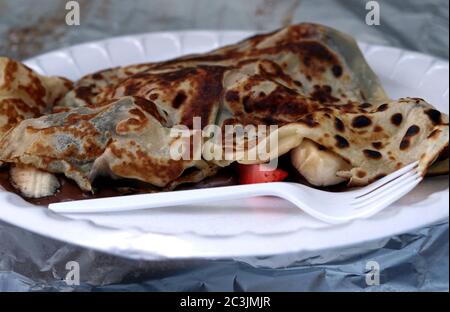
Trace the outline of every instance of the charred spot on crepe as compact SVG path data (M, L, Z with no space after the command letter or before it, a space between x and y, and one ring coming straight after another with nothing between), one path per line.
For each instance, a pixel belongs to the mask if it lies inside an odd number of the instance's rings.
M419 133L420 131L420 127L416 125L411 125L407 130L400 144L400 150L405 150L409 148L410 146L412 136L413 137Z
M380 152L373 150L365 149L363 152L366 157L368 158L377 160L382 158L382 154Z
M285 74L281 66L280 67L277 63L270 61L263 61L259 63L259 68L260 74L263 78L267 78L276 80L280 80L287 84L288 85L298 86L298 81L293 80L289 75Z
M372 107L372 105L373 104L369 103L365 102L367 103L363 103L358 106L362 109L366 109Z
M355 128L362 128L370 126L372 123L371 119L366 116L362 115L361 115L354 118L353 118L352 122L352 126Z
M332 71L335 77L338 78L342 76L343 70L341 66L337 64L334 64L332 67Z
M336 146L341 149L346 148L348 148L350 145L348 141L348 140L343 137L339 135L335 135L336 142Z
M185 92L183 91L179 91L176 95L172 102L172 106L175 108L179 108L185 101L187 97Z
M240 97L239 92L232 90L226 92L225 97L226 100L232 102L236 102L240 100Z
M433 124L438 125L442 123L442 116L441 112L438 111L434 109L429 109L425 111L425 113L430 119L433 123Z
M78 87L75 91L76 93L76 97L87 101L91 98L97 94L92 90L94 89L94 85L90 85L92 86L82 86Z
M318 126L319 124L319 123L315 121L313 116L312 114L308 114L303 118L298 121L299 122L306 124L308 127L313 128Z
M4 70L4 80L3 85L2 87L8 90L9 89L10 89L12 84L14 80L14 75L15 77L18 67L18 63L14 61L8 59Z
M413 126L410 126L405 134L405 137L411 137L417 135L420 131L420 127L416 125L411 125Z
M386 103L383 103L385 104L380 105L377 109L378 112L382 112L387 110L389 107L390 106Z
M364 171L360 170L358 172L357 170L357 175L359 178L363 178L368 174Z
M339 99L333 96L332 93L332 87L328 85L321 86L319 85L314 85L314 90L311 94L311 99L312 99L321 103L334 103L339 101Z
M372 146L377 149L381 149L383 147L383 143L381 142L372 142Z
M433 139L438 137L438 136L442 131L440 129L436 129L434 130L429 134L427 138L429 139Z
M345 131L345 127L342 121L343 120L341 120L337 117L335 117L335 126L336 130L340 131L338 132L343 132Z
M242 104L245 112L258 114L263 113L267 113L275 115L300 116L310 111L308 102L298 97L289 89L283 86L278 85L273 91L262 97L255 97L252 95L247 95L243 97Z
M374 125L373 131L376 133L382 132L384 131L383 127L382 127L378 125L376 125L375 127Z
M400 113L396 113L391 116L391 123L397 126L398 126L402 123L403 119L403 115Z

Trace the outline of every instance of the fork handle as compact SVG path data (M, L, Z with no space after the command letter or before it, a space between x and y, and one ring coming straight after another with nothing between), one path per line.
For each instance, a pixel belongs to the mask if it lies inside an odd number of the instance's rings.
M246 198L260 196L281 196L278 191L280 182L267 183L244 185L230 186L191 190L167 192L134 195L115 197L84 200L56 203L49 205L49 209L55 212L62 213L92 213L119 212L148 209L193 204L203 204L208 201L220 201Z

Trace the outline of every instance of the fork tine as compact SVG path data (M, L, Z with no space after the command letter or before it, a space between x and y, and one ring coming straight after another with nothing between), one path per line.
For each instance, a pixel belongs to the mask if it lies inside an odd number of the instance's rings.
M386 188L388 188L395 183L395 184L399 184L403 182L406 179L416 174L417 174L417 170L412 170L410 171L405 173L401 176L391 181L376 189L371 192L355 197L355 198L352 203L357 204L357 203L369 200L374 197L378 195L380 192L384 192Z
M398 192L392 192L387 194L379 200L375 202L375 203L371 208L366 210L362 210L360 214L355 214L352 218L369 217L373 215L387 207L395 202L407 194L415 188L424 178L419 174L416 178L411 181L403 186Z
M395 183L391 183L383 187L376 191L374 196L372 196L366 200L360 201L356 203L352 203L355 209L357 209L375 204L379 201L384 199L385 196L389 197L391 193L395 193L400 190L406 186L410 185L412 183L416 185L415 181L419 180L422 176L418 173L413 174L408 174L407 178L402 177L402 181L395 180ZM397 196L398 199L398 195Z
M357 191L358 195L359 194L356 198L361 197L381 187L387 183L401 176L412 169L418 165L418 161L416 161L398 170L379 180Z

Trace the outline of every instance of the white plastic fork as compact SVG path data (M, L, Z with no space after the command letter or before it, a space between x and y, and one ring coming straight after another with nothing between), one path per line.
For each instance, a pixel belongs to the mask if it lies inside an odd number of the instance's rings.
M49 209L55 212L64 214L75 213L94 213L119 212L177 206L246 198L260 196L273 196L282 198L292 203L309 215L328 223L337 224L347 222L359 218L367 218L381 211L408 193L421 182L422 177L417 168L419 162L415 162L363 188L346 192L329 192L319 190L296 183L284 182L265 183L180 191L145 194L116 197L85 200L57 203L49 205Z

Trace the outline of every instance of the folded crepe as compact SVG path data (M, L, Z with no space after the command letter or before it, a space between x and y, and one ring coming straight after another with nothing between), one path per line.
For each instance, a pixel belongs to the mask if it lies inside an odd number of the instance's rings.
M38 74L24 65L16 61L4 57L0 57L0 138L10 129L18 123L25 119L38 117L46 113L50 113L52 108L57 102L63 98L72 87L72 82L66 79L58 77L46 77Z
M246 164L267 162L291 151L294 163L301 160L302 165L296 166L314 185L328 185L346 181L351 185L365 185L414 161L419 161L423 175L436 160L448 158L448 117L421 99L411 98L392 100L387 97L378 79L365 61L354 40L347 35L323 26L311 24L298 24L269 34L256 36L235 44L201 55L192 55L165 62L137 65L113 69L90 75L77 82L74 89L54 108L54 113L39 118L24 120L0 140L0 161L30 166L54 173L62 173L76 181L80 188L87 191L92 190L92 183L98 175L140 180L162 188L172 188L181 183L198 181L216 173L219 167L228 166L234 161ZM180 125L187 127L194 135L193 117L200 117L203 127L213 123L223 128L228 125L277 125L277 129L253 144L247 144L244 153L227 155L230 151L216 148L217 141L207 137L203 139L203 160L174 160L169 151L179 138L171 136L171 129ZM278 137L278 145L260 157L251 160L247 155L274 137ZM442 169L448 172L448 159Z
M151 183L156 186L163 187L180 177L187 168L196 167L208 171L208 164L202 160L172 160L170 154L170 147L177 139L170 136L170 128L164 127L165 117L160 115L154 104L138 97L124 97L116 102L98 107L86 107L44 116L40 118L24 120L1 142L5 149L1 152L15 163L30 165L49 172L58 173L63 173L69 178L74 179L83 191L92 191L91 183L97 176L108 175L115 177L122 177L132 178Z
M65 96L72 87L72 82L66 79L58 77L46 77L38 74L26 66L18 62L8 58L0 57L0 138L16 125L25 119L38 117L44 114L50 113L54 105ZM52 175L46 172L38 170L34 167L19 165L11 168L10 173L10 181L25 197L38 197L47 196L53 194L60 186L58 180ZM0 159L0 167L3 163Z

